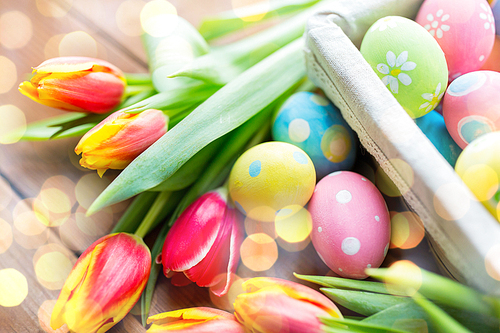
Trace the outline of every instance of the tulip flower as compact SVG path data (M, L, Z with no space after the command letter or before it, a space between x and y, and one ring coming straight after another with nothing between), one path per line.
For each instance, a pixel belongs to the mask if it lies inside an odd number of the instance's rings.
M205 307L199 307L177 310L158 314L148 318L147 323L152 323L152 325L147 331L147 333L158 333L174 331L180 333L244 333L244 329L242 325L237 322L234 315L222 310Z
M301 333L306 332L310 333L323 332L322 325L317 316L343 318L335 304L322 294L306 286L282 279L266 277L258 277L249 279L243 283L243 293L237 296L234 305L236 319L244 325L247 331L272 333L276 332Z
M189 206L178 218L167 235L162 251L161 257L164 274L168 277L172 277L174 272L181 272L191 281L202 287L212 287L211 291L218 296L224 295L228 290L232 282L232 273L235 273L240 256L239 251L244 236L242 222L242 217L236 209L227 203L227 190L223 188L218 189L203 195ZM183 285L174 278L171 282L175 285Z
M22 82L19 87L20 92L38 103L49 106L69 111L91 112L99 114L108 112L115 108L121 101L126 85L126 81L123 72L107 61L85 57L60 57L47 60L33 69L34 76L28 81Z
M56 329L66 323L70 332L81 333L102 333L108 330L122 319L132 308L138 300L148 280L151 264L151 253L140 237L124 233L118 233L105 236L95 242L80 256L68 277L61 291L51 316L51 328Z
M161 110L150 109L142 112L133 114L120 111L115 112L102 121L83 136L75 148L75 152L82 155L80 165L86 168L98 171L99 176L102 176L107 169L123 169L135 158L163 135L167 132L168 118Z

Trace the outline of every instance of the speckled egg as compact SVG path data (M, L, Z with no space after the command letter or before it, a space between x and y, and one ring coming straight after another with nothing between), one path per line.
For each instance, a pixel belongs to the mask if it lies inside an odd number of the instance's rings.
M273 125L272 132L274 140L291 143L303 149L313 161L318 179L332 172L339 170L348 170L353 166L356 156L356 137L351 129L342 117L339 110L329 101L320 95L309 92L298 92L288 98L279 111Z
M263 143L253 147L242 154L234 164L229 177L229 195L240 212L255 220L262 221L274 221L277 214L288 215L300 210L309 200L313 192L316 179L314 166L310 158L303 150L296 146L288 143L274 141Z
M486 134L475 140L465 148L459 157L456 164L455 169L457 173L478 199L499 222L500 219L500 132L492 132Z
M390 240L390 216L385 202L379 190L367 179L361 175L350 171L337 171L321 179L318 183L308 206L313 222L311 237L314 247L321 258L330 269L341 276L360 279L366 277L365 268L378 268L383 261L388 251Z
M451 166L455 166L456 161L462 150L455 142L448 132L443 116L436 111L432 111L424 116L416 119L416 124L422 131Z
M433 35L436 40L445 54L449 72L449 79L452 80L463 74L480 69L488 57L493 47L495 35L495 28L493 15L490 6L486 0L426 0L422 5L415 20Z
M444 54L435 39L419 24L406 18L395 16L388 16L377 21L370 27L363 39L360 50L365 59L409 115L413 118L421 117L435 108L439 103L446 89L448 78L447 66Z
M454 80L447 89L443 103L443 114L447 129L456 143L463 149L473 140L482 135L489 132L500 130L500 73L492 71L475 71L463 75Z

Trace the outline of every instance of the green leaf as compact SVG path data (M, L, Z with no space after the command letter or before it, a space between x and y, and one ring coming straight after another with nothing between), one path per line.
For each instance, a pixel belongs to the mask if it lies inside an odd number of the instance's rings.
M374 333L405 333L405 331L393 328L389 326L380 325L362 321L352 320L344 318L344 319L332 317L319 317L320 321L324 324L331 328L333 328L335 333L335 329L343 329L348 328L347 332L351 332L353 331L357 332Z
M318 284L327 287L331 287L343 289L347 289L360 290L372 292L385 294L389 293L383 283L359 280L350 279L337 277L325 276L301 275L302 274L293 273L296 278Z
M142 220L144 218L158 195L158 192L153 192L147 191L140 194L134 199L113 229L110 233L125 232L130 233L134 233Z
M362 320L362 322L386 326L404 330L410 332L418 333L427 332L431 333L435 332L434 326L428 323L428 319L426 314L418 305L413 302L405 302L407 303L398 304Z
M235 31L242 29L250 25L278 16L297 13L296 12L309 7L320 1L318 0L287 0L285 1L273 1L257 3L247 6L238 8L238 16L235 10L231 10L221 13L216 16L204 18L198 30L206 40L214 39ZM251 19L256 17L261 18L257 21Z
M127 84L128 85L148 85L152 84L151 77L150 73L124 73Z
M240 75L209 98L126 167L92 204L87 213L91 214L109 205L119 202L151 188L166 180L195 154L208 144L237 127L268 106L301 80L305 75L305 67L302 54L303 40L299 39L276 52Z

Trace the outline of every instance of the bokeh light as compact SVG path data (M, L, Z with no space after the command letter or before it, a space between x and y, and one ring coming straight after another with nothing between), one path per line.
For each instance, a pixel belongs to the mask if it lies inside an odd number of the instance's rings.
M258 272L264 271L270 269L278 259L278 248L276 243L273 238L272 238L266 234L260 233L256 233L248 236L243 242L240 248L240 252L242 263L248 268L253 271Z
M14 307L20 305L28 295L28 285L26 277L22 273L17 270L13 268L8 268L0 270L0 306L7 307Z
M100 194L111 182L105 177L101 178L95 173L90 173L85 175L78 181L76 185L75 190L76 197L78 202L83 208L88 209L92 203Z
M378 189L384 194L390 197L396 197L401 196L401 192L400 191L394 183L382 168L381 166L378 166L376 171L375 174L375 184Z
M27 236L35 236L39 235L44 232L47 228L46 224L42 223L36 214L32 211L27 211L18 215L14 220L14 227L23 234Z
M70 206L72 206L76 203L76 199L75 188L76 184L71 180L67 177L63 175L57 175L49 178L44 182L41 188L42 191L47 189L54 188L59 190L63 192L70 201Z
M12 228L9 223L4 220L0 218L0 254L4 253L9 249L12 244L13 240L13 237Z
M437 214L442 218L449 221L457 220L463 217L469 211L471 198L465 190L464 186L460 186L460 184L454 183L449 183L443 185L438 188L433 198L433 202L434 208ZM446 209L441 202L445 200L454 203L452 209Z
M485 258L485 264L486 270L489 276L490 276L494 279L500 281L500 244L497 244L492 247L488 252Z
M66 194L60 190L56 188L48 188L41 191L39 195L43 205L50 211L56 213L68 213L71 209L71 204L70 200Z
M154 37L164 37L171 34L177 26L178 22L177 11L175 7L169 2L165 0L154 0L147 3L142 9L140 13L140 19L141 25L144 31Z
M139 0L126 0L121 3L116 12L115 17L117 25L121 32L129 36L139 36L143 33L139 15L136 14L141 12L146 3L145 1Z
M384 279L384 283L386 283L386 287L389 292L396 294L403 292L410 296L419 290L422 284L422 271L417 265L412 262L408 260L401 260L395 262L389 267L386 278Z
M3 80L0 80L0 94L6 93L10 91L15 84L17 80L17 70L15 64L8 58L4 56L0 56L0 76Z
M24 113L17 107L10 104L0 106L0 119L3 119L0 123L0 144L10 144L18 142L24 134L26 129L26 118Z
M95 241L95 236L90 236L84 233L79 227L76 223L76 219L75 214L72 214L68 220L64 224L59 227L59 236L62 242L67 248L78 252L82 252Z
M499 180L496 172L493 168L488 165L484 164L475 164L466 169L461 177L464 182L473 193L479 201L485 201L490 199L494 196L498 189L499 185Z
M23 47L28 44L33 35L33 31L31 19L25 13L18 11L10 11L3 13L0 17L0 44L7 49L18 49Z
M259 233L263 233L274 239L276 239L278 236L276 232L276 227L274 222L260 221L255 220L248 217L245 217L244 224L246 234L249 235Z
M54 0L36 0L36 5L39 12L43 15L47 17L64 17L68 12L71 8L74 0L66 0L62 1Z
M425 229L421 220L418 215L410 211L398 212L390 211L391 219L391 248L411 249L419 245L425 235Z
M61 289L75 262L76 262L76 258L72 257L68 250L62 246L57 244L49 244L39 248L36 252L33 258L34 271L35 271L39 283L49 290L56 290Z
M303 250L308 246L311 241L312 240L308 237L303 240L298 242L288 242L284 240L281 238L277 238L276 241L279 246L280 247L288 252L298 252Z
M309 236L312 230L312 218L308 210L304 208L300 208L296 213L291 213L285 216L279 213L283 211L287 211L285 206L285 209L280 210L277 215L275 221L275 225L278 236L286 242L291 243L297 243L306 240Z
M59 45L65 34L58 34L49 38L44 47L44 53L45 59L56 58L54 57L59 57Z
M61 40L58 48L59 52L59 56L84 56L88 57L97 58L98 52L97 43L94 38L87 33L83 31L75 31L65 35Z
M105 235L112 228L113 222L113 214L108 211L104 210L90 216L86 216L85 212L81 210L75 213L75 220L77 225L81 231L87 235L92 236L99 237Z
M407 191L413 186L414 182L414 173L412 168L409 164L404 161L400 159L390 159L382 164L377 170L376 176L377 186L382 185L379 188L383 193L389 196L393 197L406 194ZM395 171L403 180L402 189L398 189L394 183L391 179L385 179L390 177L383 171L383 167L387 165L389 169L389 165L393 167Z
M0 177L0 188L5 189L1 191L0 192L0 210L6 209L8 205L11 201L13 197L13 192L9 183L2 177Z
M265 17L270 8L270 0L231 0L232 5L235 15L242 19L244 21L249 22L253 22L261 20ZM255 9L254 13L250 12L243 7L250 6Z
M212 292L209 293L211 300L215 307L225 310L229 312L234 312L234 302L236 299L236 297L244 291L242 285L244 280L235 274L231 273L232 275L232 283L228 291L225 295L221 296L217 296Z
M64 325L56 330L52 329L50 325L50 321L52 312L55 305L57 301L55 300L45 300L41 305L39 309L37 314L39 322L40 327L47 333L65 333L69 332L69 331L66 325Z

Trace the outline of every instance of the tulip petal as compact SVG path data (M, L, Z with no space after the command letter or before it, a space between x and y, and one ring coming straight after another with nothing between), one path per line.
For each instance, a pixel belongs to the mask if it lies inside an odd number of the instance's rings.
M123 73L117 67L106 61L99 59L84 57L78 57L60 57L49 59L33 69L39 73L69 73L83 71L108 72L120 77L124 77Z
M24 95L36 102L47 106L65 110L70 111L82 112L85 111L84 109L59 101L48 99L50 100L43 100L39 98L37 89L32 83L28 81L24 81L19 85L18 90Z

